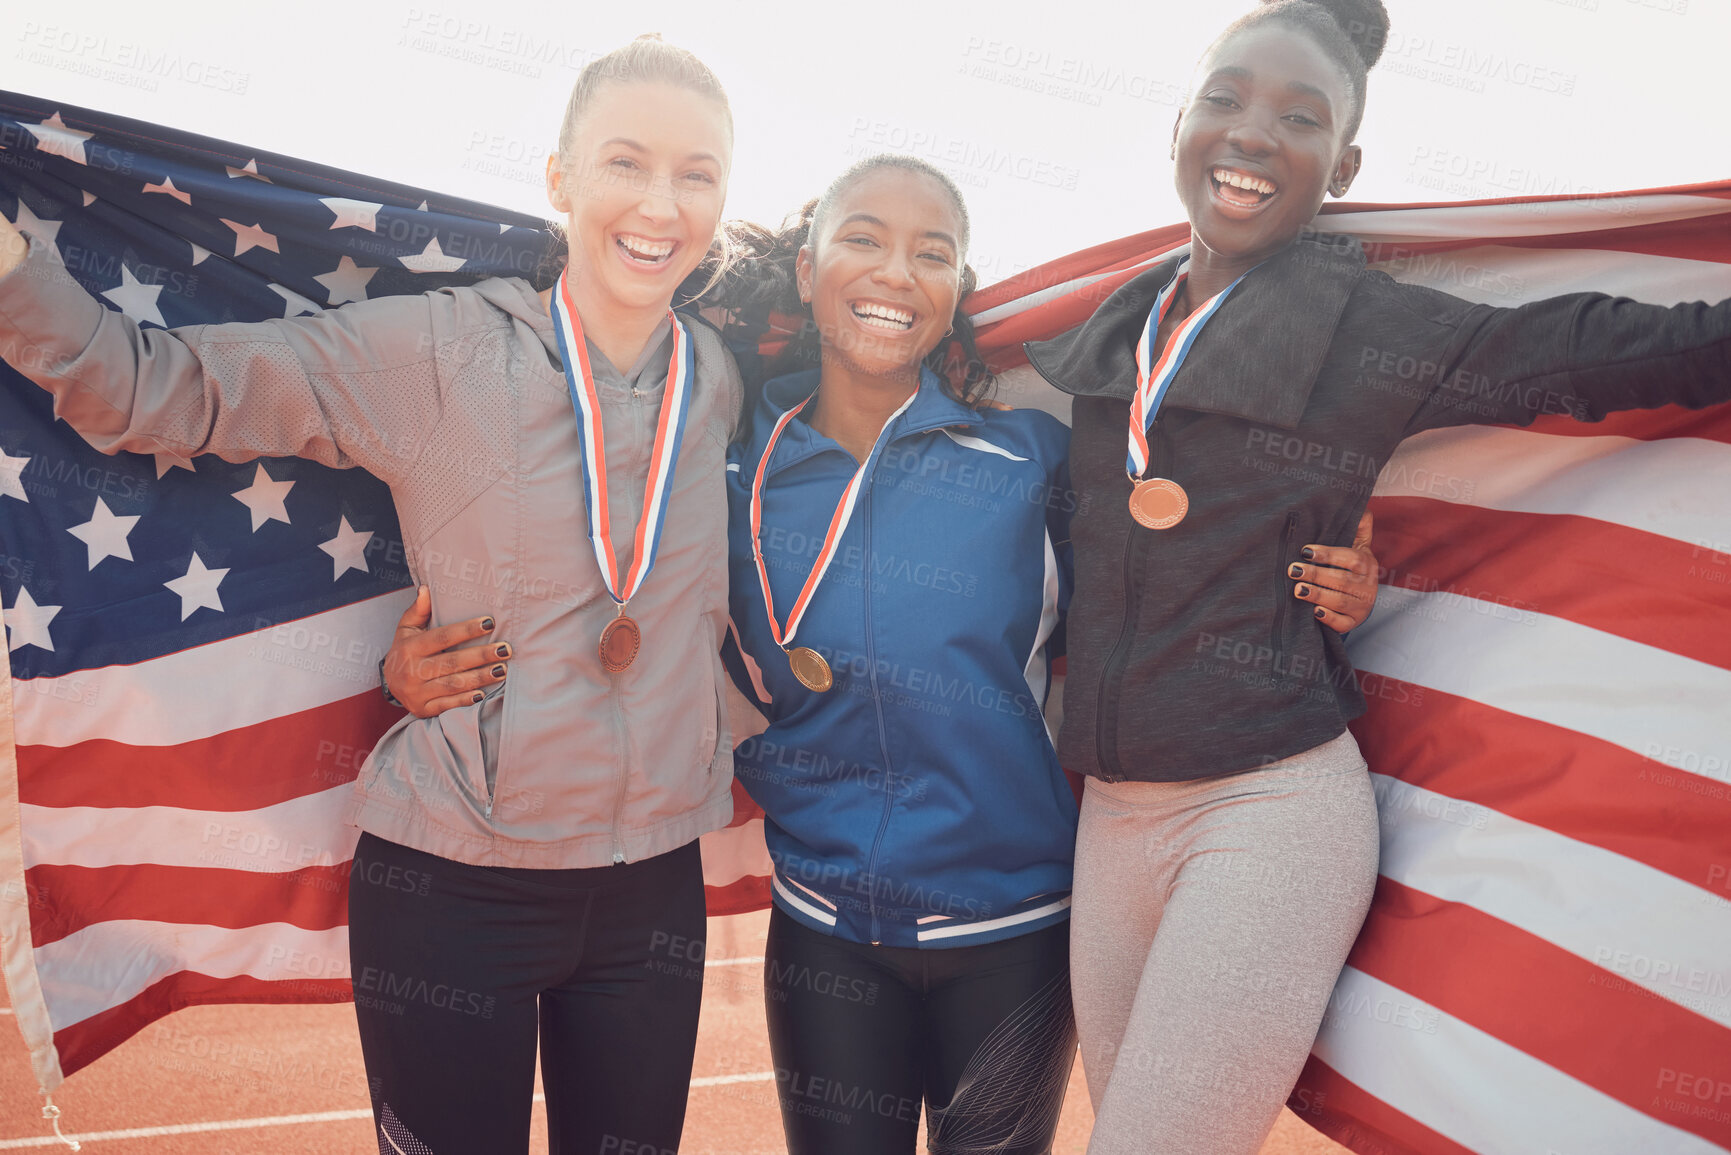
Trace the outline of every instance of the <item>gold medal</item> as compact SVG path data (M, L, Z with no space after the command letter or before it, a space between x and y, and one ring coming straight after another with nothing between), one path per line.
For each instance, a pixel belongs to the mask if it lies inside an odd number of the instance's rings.
M827 692L834 684L833 672L827 661L815 650L804 646L789 648L786 652L791 670L798 681L807 688L818 693Z
M601 663L607 672L616 674L624 671L632 664L639 651L641 643L641 630L633 618L621 613L601 632L598 649Z
M1181 523L1187 515L1189 503L1187 493L1178 483L1163 477L1136 481L1128 502L1129 512L1134 520L1144 527L1157 530L1169 529Z

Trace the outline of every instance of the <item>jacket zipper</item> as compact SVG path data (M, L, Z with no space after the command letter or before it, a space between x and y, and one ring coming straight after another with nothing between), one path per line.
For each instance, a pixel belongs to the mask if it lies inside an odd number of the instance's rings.
M1120 632L1103 667L1096 705L1096 749L1100 765L1108 781L1120 781L1123 777L1116 750L1116 728L1118 675L1128 656L1129 646L1139 614L1139 591L1136 575L1135 557L1140 527L1125 514L1126 532L1123 561L1124 577L1124 618ZM1164 476L1169 467L1167 445L1162 423L1157 419L1149 431L1150 461L1149 476ZM1112 707L1110 726L1108 720L1108 704Z
M1278 656L1283 650L1294 595L1288 587L1287 567L1293 562L1293 549L1299 518L1298 510L1287 512L1279 555L1276 560L1277 588L1276 612L1271 637L1271 651Z
M617 731L621 737L621 751L619 780L614 809L611 834L613 850L611 860L614 865L623 864L625 860L621 831L621 820L628 790L629 774L630 738L621 702L621 689L618 675L612 675L611 699ZM630 387L633 400L632 412L635 419L639 416L635 402L642 397L634 381ZM640 518L646 514L646 510L640 513Z
M866 646L871 687L884 772L884 806L867 865L868 901L871 918L871 945L880 945L882 938L876 895L876 870L878 858L892 812L894 795L892 788L893 770L887 745L886 726L878 684L872 611L871 573L872 569L872 509L876 470L874 466L873 476L868 478L863 500L865 504L863 527L864 533L864 556L867 572L862 586L864 597Z

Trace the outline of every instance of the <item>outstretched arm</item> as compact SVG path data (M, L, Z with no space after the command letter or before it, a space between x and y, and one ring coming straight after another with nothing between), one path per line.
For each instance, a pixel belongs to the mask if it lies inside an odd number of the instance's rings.
M144 328L121 313L104 307L68 274L54 246L38 238L27 246L16 227L0 218L0 357L54 396L54 412L101 452L171 453L184 457L211 452L233 461L262 456L303 456L330 466L362 465L388 481L405 475L440 408L438 371L431 340L431 306L426 296L385 298L295 319L172 329Z

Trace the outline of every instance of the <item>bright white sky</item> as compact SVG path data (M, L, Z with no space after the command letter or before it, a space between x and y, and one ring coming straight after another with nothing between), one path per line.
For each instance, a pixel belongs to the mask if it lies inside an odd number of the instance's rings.
M946 168L964 188L975 223L973 260L986 284L1064 252L1179 219L1166 150L1174 115L1196 56L1248 0L1132 5L1122 0L894 0L824 5L808 0L617 0L557 6L542 0L316 0L279 4L58 0L8 24L2 84L19 91L128 115L530 212L546 213L540 171L578 66L639 33L653 30L694 50L719 73L733 100L738 136L728 212L774 222L858 156L883 150L918 152ZM1642 188L1731 177L1725 49L1731 42L1731 0L1386 0L1394 22L1387 54L1373 76L1362 141L1367 161L1353 200L1399 202Z

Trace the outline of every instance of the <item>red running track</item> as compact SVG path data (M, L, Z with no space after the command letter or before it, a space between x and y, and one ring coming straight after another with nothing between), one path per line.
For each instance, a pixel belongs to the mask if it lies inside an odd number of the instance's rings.
M350 1005L319 1006L230 1006L193 1008L162 1020L70 1080L55 1095L65 1131L84 1142L84 1151L118 1155L343 1155L375 1152L364 1074ZM682 1155L781 1155L783 1150L762 1015L761 958L767 913L711 920L703 1013ZM39 1113L41 1105L21 1039L0 1027L0 1150L64 1151ZM1330 1142L1285 1111L1261 1155L1346 1155L1346 1149ZM1092 1116L1079 1064L1072 1078L1055 1152L1073 1155L1084 1153ZM545 1153L545 1120L538 1106L531 1151Z

